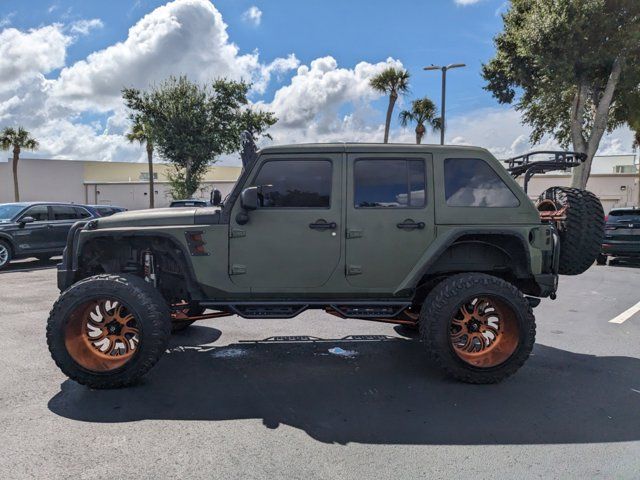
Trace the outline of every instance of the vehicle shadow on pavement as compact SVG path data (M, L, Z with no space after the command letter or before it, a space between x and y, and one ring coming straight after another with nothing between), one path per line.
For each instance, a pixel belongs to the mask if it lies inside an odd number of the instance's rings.
M543 345L536 345L533 356L515 376L498 385L468 385L449 380L428 364L424 350L418 341L384 336L366 336L333 340L318 340L299 338L245 342L219 347L204 344L213 342L221 335L217 330L204 327L192 327L188 333L174 338L183 346L173 346L140 385L126 389L106 391L92 390L67 379L48 405L51 411L63 417L86 422L127 422L150 419L215 421L259 418L267 428L275 429L282 424L300 429L316 440L327 443L414 444L544 444L636 441L640 438L640 359L628 357L600 357L575 353Z
M15 272L33 271L38 270L53 268L60 262L60 257L54 257L54 259L44 260L31 259L29 260L21 260L9 263L7 266L0 270L0 274Z

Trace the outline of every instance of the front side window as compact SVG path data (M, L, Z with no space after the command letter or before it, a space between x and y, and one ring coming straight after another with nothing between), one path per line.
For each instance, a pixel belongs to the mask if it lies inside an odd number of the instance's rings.
M259 187L258 197L260 206L264 208L285 207L310 208L329 208L332 182L332 163L327 160L274 160L264 163L254 181L253 186Z
M444 163L445 191L446 202L448 206L463 207L517 207L520 203L515 195L493 169L484 161L480 159L446 159Z
M30 208L22 215L22 218L27 217L32 217L36 221L48 221L48 209L46 205L38 205Z
M69 206L52 206L53 219L54 221L73 220L81 218L76 208Z
M424 160L392 159L366 159L356 161L354 167L354 204L356 208L400 208L421 207L425 206L425 189L426 181Z

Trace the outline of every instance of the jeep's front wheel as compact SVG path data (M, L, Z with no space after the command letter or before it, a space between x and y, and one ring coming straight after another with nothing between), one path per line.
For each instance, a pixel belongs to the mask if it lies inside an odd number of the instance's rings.
M422 341L426 344L435 363L450 376L463 382L481 384L496 383L513 374L523 365L532 350L535 340L535 320L529 303L516 287L499 278L484 274L471 273L455 275L439 283L426 298L420 316L420 332Z
M167 346L171 331L170 312L167 304L158 291L142 279L131 275L98 275L78 282L64 292L54 305L47 324L47 341L52 357L60 369L71 379L93 388L117 388L133 384L157 362Z

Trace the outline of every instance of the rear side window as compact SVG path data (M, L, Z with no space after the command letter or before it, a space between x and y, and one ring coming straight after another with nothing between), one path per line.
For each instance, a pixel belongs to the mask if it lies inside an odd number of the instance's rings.
M91 216L91 215L86 209L79 207L74 207L74 208L76 212L76 218L82 218L80 219L92 217Z
M274 160L264 163L252 185L260 187L258 195L260 206L264 208L290 207L305 208L329 208L332 182L332 163L327 160Z
M81 218L78 211L75 207L69 206L52 206L53 219L54 221L69 220L73 220Z
M367 159L356 161L354 167L354 207L359 208L402 208L421 207L425 206L425 165L424 160L402 159Z
M520 203L515 195L498 175L483 159L446 159L444 163L445 189L446 202L448 206L463 207L517 207Z

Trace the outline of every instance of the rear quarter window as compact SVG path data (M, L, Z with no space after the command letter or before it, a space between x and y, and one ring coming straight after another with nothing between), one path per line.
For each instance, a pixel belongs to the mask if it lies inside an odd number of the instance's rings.
M445 197L447 206L462 207L518 207L520 203L517 197L485 160L477 159L462 158L460 159L446 159L444 163L445 191Z

